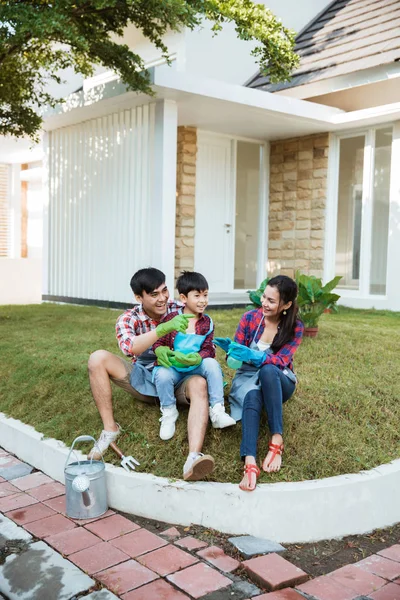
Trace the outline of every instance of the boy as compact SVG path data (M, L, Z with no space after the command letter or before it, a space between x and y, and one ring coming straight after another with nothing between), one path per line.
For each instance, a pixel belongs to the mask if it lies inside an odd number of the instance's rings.
M174 387L186 377L197 374L206 378L209 396L209 415L214 428L225 428L236 424L235 420L225 413L223 393L223 380L221 368L215 358L215 348L212 341L214 333L212 319L204 313L208 303L208 284L204 276L198 273L185 271L181 274L176 283L180 299L184 305L183 314L189 316L188 327L185 334L174 331L161 338L152 346L157 358L157 365L153 372L153 380L160 400L161 416L160 438L164 440L171 439L175 432L175 423L179 415L174 394ZM169 313L162 322L166 322L175 317L177 313Z

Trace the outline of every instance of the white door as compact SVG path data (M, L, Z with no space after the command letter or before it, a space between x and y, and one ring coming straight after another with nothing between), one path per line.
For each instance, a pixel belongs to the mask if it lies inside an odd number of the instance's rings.
M196 179L195 256L195 270L202 273L208 281L211 293L231 292L233 288L234 234L233 226L235 193L234 188L233 141L228 138L208 133L198 132L198 141Z

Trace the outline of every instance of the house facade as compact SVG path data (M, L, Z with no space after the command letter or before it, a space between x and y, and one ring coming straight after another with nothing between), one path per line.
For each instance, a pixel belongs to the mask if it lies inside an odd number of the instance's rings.
M133 302L128 280L136 269L154 264L165 272L172 290L175 276L183 269L197 269L209 279L211 303L218 305L244 304L247 289L256 287L266 274L285 273L292 276L297 269L327 279L340 274L342 302L353 307L400 309L400 284L397 277L397 258L400 254L400 188L396 167L400 158L400 90L396 82L400 53L396 39L400 1L387 3L364 0L310 1L300 4L291 1L268 4L287 25L300 29L296 48L301 57L300 67L289 84L276 87L256 72L248 44L238 41L230 28L214 39L207 29L173 35L167 40L174 61L166 66L136 31L127 31L126 39L147 61L155 93L154 98L128 92L112 73L99 71L96 76L83 82L83 90L70 96L66 104L48 113L45 120L43 199L44 210L43 299L116 306Z

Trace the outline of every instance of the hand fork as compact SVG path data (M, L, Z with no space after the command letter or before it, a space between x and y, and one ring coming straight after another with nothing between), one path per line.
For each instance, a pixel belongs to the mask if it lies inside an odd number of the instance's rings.
M134 458L130 455L131 456L125 456L114 442L113 441L110 445L110 446L115 453L121 458L121 462L120 463L123 468L128 472L131 470L135 470L135 465L140 465L140 463Z

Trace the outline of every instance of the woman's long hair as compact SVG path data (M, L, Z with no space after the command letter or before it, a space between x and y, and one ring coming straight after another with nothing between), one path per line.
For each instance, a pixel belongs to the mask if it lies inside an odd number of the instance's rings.
M274 353L278 351L286 344L293 340L295 333L296 322L298 313L298 308L296 300L298 289L296 282L288 276L283 275L279 275L269 279L267 286L273 287L277 289L279 293L279 305L281 306L291 301L292 303L290 307L286 310L286 314L281 313L278 327L278 331L275 336L271 345L271 349Z

